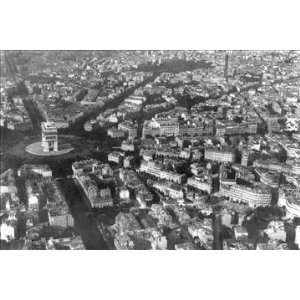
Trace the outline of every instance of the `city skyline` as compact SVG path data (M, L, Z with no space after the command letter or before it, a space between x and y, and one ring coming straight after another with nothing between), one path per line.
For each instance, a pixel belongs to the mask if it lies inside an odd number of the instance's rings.
M1 51L1 172L0 249L18 249L177 250L291 250L300 248L300 51L194 50L101 50L25 51Z

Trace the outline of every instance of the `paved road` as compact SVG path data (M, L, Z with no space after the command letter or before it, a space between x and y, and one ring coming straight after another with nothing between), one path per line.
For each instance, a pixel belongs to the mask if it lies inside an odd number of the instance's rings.
M222 229L220 217L217 213L213 221L213 232L214 238L213 249L218 250L222 250L223 246L222 248Z
M90 212L86 202L84 201L78 188L74 182L72 178L66 178L64 179L58 179L57 181L64 194L72 215L75 221L75 225L79 232L81 236L86 249L93 250L105 250L109 249L106 243L102 237L95 221L90 214Z
M40 123L43 121L45 121L43 117L38 109L36 105L32 99L24 99L24 106L28 113L32 123L33 129L36 134L40 134L41 129L40 128Z

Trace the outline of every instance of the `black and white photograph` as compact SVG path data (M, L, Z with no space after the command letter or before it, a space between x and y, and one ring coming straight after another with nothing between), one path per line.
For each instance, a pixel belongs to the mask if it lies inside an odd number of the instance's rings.
M299 299L300 239L300 83L299 4L293 0L225 0L122 0L51 0L2 0L0 7L0 263L1 299L119 299L123 300L184 299Z
M52 250L61 249L160 250L291 250L300 248L300 51L161 50L101 51L44 51L1 51L1 58L1 249Z

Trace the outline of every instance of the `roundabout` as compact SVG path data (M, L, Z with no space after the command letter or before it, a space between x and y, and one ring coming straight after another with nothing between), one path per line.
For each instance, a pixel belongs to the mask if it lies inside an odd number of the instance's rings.
M69 153L75 149L69 145L61 145L59 149L51 151L50 152L44 151L44 149L42 145L42 142L35 142L25 147L25 151L30 154L38 156L42 156L46 157L57 156L63 155Z
M42 122L41 124L42 138L40 142L35 142L25 147L25 151L33 155L48 157L55 156L63 155L68 153L72 151L74 149L68 144L65 143L61 144L61 142L59 148L58 146L58 133L57 128L55 122Z

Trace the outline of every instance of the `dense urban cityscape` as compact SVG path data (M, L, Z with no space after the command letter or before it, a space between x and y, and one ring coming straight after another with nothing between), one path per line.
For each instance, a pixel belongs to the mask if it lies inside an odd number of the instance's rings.
M65 51L1 51L1 85L0 124L1 128L0 249L11 250L80 250L84 249L131 250L300 250L300 51L168 51Z

